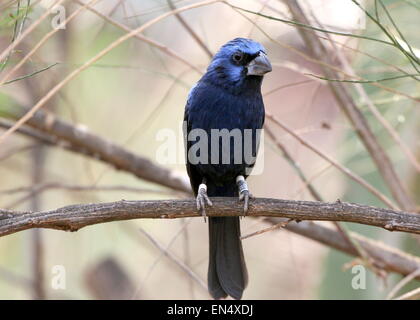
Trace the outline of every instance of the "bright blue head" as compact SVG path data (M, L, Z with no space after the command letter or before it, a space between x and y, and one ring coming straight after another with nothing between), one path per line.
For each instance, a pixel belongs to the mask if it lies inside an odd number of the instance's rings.
M242 86L244 89L250 85L257 85L259 89L263 75L272 70L270 62L267 57L265 49L261 44L250 39L240 38L236 38L223 45L213 58L203 79L219 86L237 91L241 91Z

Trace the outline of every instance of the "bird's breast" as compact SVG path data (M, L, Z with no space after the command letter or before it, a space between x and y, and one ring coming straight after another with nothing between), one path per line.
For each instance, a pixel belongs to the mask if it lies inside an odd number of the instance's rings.
M196 164L198 170L204 175L216 182L222 184L228 181L234 180L238 175L246 175L246 169L254 165L256 154L258 148L259 134L258 130L261 129L264 121L264 108L261 95L235 95L224 92L220 90L207 90L202 97L196 95L192 106L189 113L189 120L191 125L190 129L199 129L207 134L207 146L203 145L209 152L205 151L207 158L203 157L207 162L203 162ZM200 151L200 155L203 156L203 151Z

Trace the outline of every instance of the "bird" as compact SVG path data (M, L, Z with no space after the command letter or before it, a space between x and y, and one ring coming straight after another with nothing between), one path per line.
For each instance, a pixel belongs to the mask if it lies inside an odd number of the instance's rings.
M260 43L251 39L236 38L223 45L213 57L205 73L191 89L188 95L185 108L183 125L186 156L186 167L192 189L196 198L197 210L205 217L206 206L212 206L211 197L238 197L239 201L243 201L243 209L245 215L252 197L246 181L254 165L260 139L258 132L263 128L265 112L261 88L264 75L273 70L265 49ZM248 275L240 235L240 217L209 217L209 260L207 281L210 295L215 299L221 299L229 296L237 300L241 299L248 280ZM251 138L245 140L247 131L251 134ZM250 151L252 156L248 158L245 153ZM236 136L232 132L239 133L240 139Z

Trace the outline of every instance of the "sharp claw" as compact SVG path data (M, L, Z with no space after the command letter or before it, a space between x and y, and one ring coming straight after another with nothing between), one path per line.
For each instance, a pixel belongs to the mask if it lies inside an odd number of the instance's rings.
M251 197L249 191L245 190L239 196L239 201L243 201L244 203L244 213L246 214L248 210L249 206L249 201Z
M250 193L245 179L244 176L238 176L236 179L236 183L238 187L239 191L239 201L244 201L244 214L246 215L247 212L249 208L249 200L253 198L253 197Z
M204 194L204 198L207 204L207 205L212 206L213 206L213 204L207 195L208 194Z
M249 204L249 193L247 193L244 197L244 213L246 214L248 210Z
M200 199L201 207L201 212L202 216L206 216L205 205L205 201L203 195Z
M196 199L197 209L200 214L204 217L204 221L206 221L206 209L205 211L206 203L208 206L212 206L213 205L207 194L205 185L200 185L197 195Z

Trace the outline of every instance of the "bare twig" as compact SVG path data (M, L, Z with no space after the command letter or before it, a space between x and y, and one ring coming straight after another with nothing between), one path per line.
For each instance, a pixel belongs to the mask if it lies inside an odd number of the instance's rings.
M288 83L284 85L279 86L270 90L266 92L264 92L263 96L266 97L280 90L291 87L297 86L303 84L305 84L313 82L313 80L309 79L307 80L305 80L292 83Z
M408 275L396 284L392 290L389 293L386 298L388 300L392 299L404 286L414 279L415 279L420 276L420 269L418 269Z
M175 256L162 245L147 232L143 229L139 228L140 232L148 238L148 240L162 252L162 254L166 256L182 269L190 278L195 280L200 286L202 288L207 292L207 287L204 281L179 259Z
M31 73L26 75L21 76L11 80L6 81L3 83L4 85L14 83L14 82L29 78L34 76L45 71L46 71L51 68L57 65L58 65L57 61L56 63L51 64L46 67L42 68Z
M137 286L132 295L133 299L136 296L141 295L142 290L155 268L161 260L161 258L167 254L171 247L180 235L185 232L187 225L191 222L191 218L185 220L185 222L183 225L175 234L164 248L161 246L157 247L162 250L161 251L160 255L157 256L145 274L141 282ZM137 241L139 240L137 228L129 225L124 225L126 230L128 231L127 233L133 236ZM189 279L193 280L193 277L189 277ZM206 289L205 285L203 289ZM198 283L201 284L201 282Z
M413 290L400 296L394 299L397 300L416 300L420 299L420 287L418 288Z
M273 115L267 112L266 117L270 119L287 132L295 138L302 144L314 152L318 155L325 160L330 163L339 170L364 187L386 204L388 206L391 208L396 208L394 204L383 194L375 188L364 179L347 168L343 166L331 157L327 155L322 152L316 147L307 141L303 139L276 117Z
M0 195L26 192L30 193L35 192L40 192L51 189L61 189L71 191L90 191L94 192L101 191L109 191L128 192L140 194L148 193L152 193L164 195L172 194L173 195L178 195L175 191L143 188L136 187L124 185L86 185L70 184L58 182L48 182L24 187L11 188L13 189L0 190Z
M294 221L290 219L289 220L280 222L271 226L243 236L241 236L241 240L242 240L255 236L271 231L282 228L285 228L289 222Z
M183 18L180 14L181 13L176 13L175 16L181 24L203 50L211 60L212 56L213 58L213 54L211 51L207 46L197 34L189 25ZM172 1L173 0L167 0L167 2L171 10L176 10L176 7Z
M26 145L12 148L6 153L0 155L0 162L5 160L17 154L33 149L36 145L34 144L30 144Z
M299 163L296 161L294 159L290 153L282 143L277 139L272 130L266 123L264 126L265 133L272 139L276 146L282 153L285 159L295 171L298 176L305 184L305 186L313 198L318 201L323 201L322 197L312 184L306 177Z

